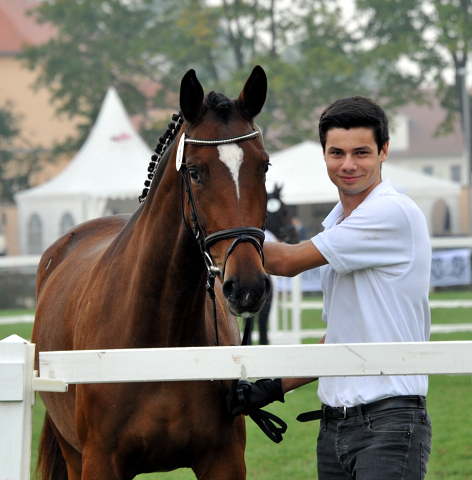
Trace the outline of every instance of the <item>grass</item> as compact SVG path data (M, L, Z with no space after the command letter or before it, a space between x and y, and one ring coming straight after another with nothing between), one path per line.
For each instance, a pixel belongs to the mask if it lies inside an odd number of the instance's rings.
M295 419L300 412L318 408L317 386L315 382L287 395L285 404L276 403L267 408L287 422L288 430L280 444L276 445L269 440L249 418L247 422L247 436L246 459L248 479L261 480L272 480L276 478L289 478L293 480L316 479L316 439L319 422L299 423ZM472 409L472 376L431 376L428 398L428 407L433 423L433 448L428 467L427 480L472 480L472 470L469 465L472 454L472 419L469 414ZM432 323L472 323L472 309L460 308L456 309L432 309ZM36 463L37 448L44 411L44 407L38 396L37 404L34 409L33 428L32 469ZM195 480L193 473L186 468L172 472L137 476L138 480ZM31 334L32 324L18 324L14 325L0 325L0 340L14 333L28 339ZM302 320L304 328L324 328L320 311L304 311ZM472 332L456 332L458 333L432 335L432 341L472 340ZM472 299L472 292L441 292L430 297L437 299Z

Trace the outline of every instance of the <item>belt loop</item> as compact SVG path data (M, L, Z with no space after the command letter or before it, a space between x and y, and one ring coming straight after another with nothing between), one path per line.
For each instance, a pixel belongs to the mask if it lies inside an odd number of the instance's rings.
M362 410L362 406L363 405L359 404L357 405L358 417L359 422L363 429L365 428L365 423Z
M424 396L419 396L419 401L420 407L423 411L423 416L422 420L424 424L427 420L427 414L428 416L426 405L426 397Z
M322 405L322 415L321 424L322 430L326 432L327 430L327 424L326 411L327 405L323 404Z

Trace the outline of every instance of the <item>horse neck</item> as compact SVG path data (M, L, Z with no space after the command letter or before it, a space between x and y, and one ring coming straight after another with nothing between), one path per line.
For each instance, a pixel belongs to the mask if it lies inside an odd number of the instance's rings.
M190 234L182 218L180 185L175 170L165 173L157 186L151 190L143 208L133 227L132 240L127 244L140 247L131 250L136 265L131 283L133 290L132 294L136 300L135 311L137 311L136 320L146 341L153 345L166 346L207 345L212 334L205 321L205 290L206 272L196 239Z

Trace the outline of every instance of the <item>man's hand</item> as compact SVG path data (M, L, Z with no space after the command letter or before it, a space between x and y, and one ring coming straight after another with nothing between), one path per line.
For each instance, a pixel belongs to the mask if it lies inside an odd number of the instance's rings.
M282 388L282 380L279 378L273 380L269 379L261 379L253 383L243 380L239 381L235 392L232 397L227 396L227 404L229 412L235 416L242 414L247 415L275 401L284 402L284 394Z

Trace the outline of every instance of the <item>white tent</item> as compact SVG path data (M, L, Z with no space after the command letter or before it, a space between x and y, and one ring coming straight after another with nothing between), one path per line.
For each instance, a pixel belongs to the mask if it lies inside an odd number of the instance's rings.
M117 213L130 213L138 207L138 197L142 190L150 158L153 152L135 130L115 89L111 86L107 93L96 121L86 141L67 167L54 178L36 187L18 193L15 198L18 208L20 254L33 254L40 253L63 233L76 224L108 214Z
M299 205L329 203L333 203L339 200L337 189L328 178L321 145L312 141L306 141L299 144L272 154L270 158L271 166L267 175L267 190L271 191L274 184L283 185L281 194L284 202L290 205ZM456 183L440 179L391 165L387 160L382 167L382 178L390 178L394 187L414 200L422 210L426 217L431 235L434 229L434 223L439 220L434 218L445 210L439 206L446 206L448 213L452 234L460 234L460 203L461 187Z

